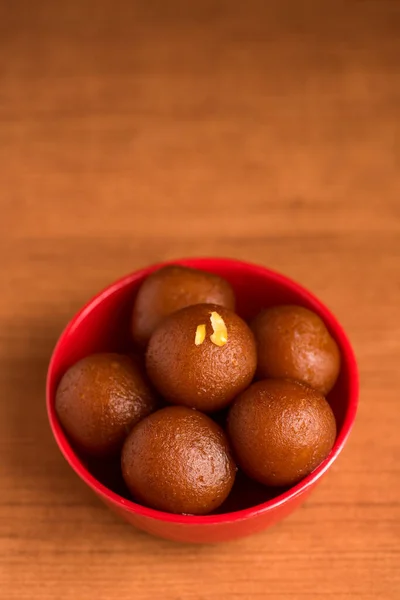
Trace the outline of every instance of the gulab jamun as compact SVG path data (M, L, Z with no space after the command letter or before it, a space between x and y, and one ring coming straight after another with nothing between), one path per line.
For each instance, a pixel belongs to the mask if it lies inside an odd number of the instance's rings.
M183 405L206 412L213 412L225 407L242 391L251 383L256 369L256 348L253 334L247 324L234 311L212 304L198 304L180 310L172 314L155 330L148 344L146 356L146 367L150 380L165 399L172 404Z
M186 407L172 406L161 409L143 420L132 429L123 446L121 461L122 474L127 485L135 500L156 509L173 513L194 514L200 515L209 513L218 507L227 497L234 483L236 467L231 455L227 438L222 428L204 414Z
M257 374L259 378L289 378L303 382L326 395L333 387L337 379L340 368L340 353L336 342L332 337L321 318L313 312L301 306L289 305L282 305L263 310L253 321L251 325L256 340L258 357Z
M214 303L233 310L235 306L235 297L231 285L224 279L217 275L196 269L177 265L170 265L161 268L150 275L142 284L139 290L134 303L131 321L131 329L134 342L141 347L145 347L152 333L165 317L184 307L201 303Z
M101 353L87 356L69 368L60 381L56 394L55 406L58 417L64 429L79 450L94 456L107 456L117 452L133 425L155 410L158 404L157 396L146 380L146 376L137 363L128 356L112 353Z
M327 457L333 446L336 435L336 424L334 414L324 396L317 391L299 382L281 379L270 379L254 383L236 399L230 408L228 418L228 433L234 454L239 465L248 476L268 486L288 486L294 484L310 473Z

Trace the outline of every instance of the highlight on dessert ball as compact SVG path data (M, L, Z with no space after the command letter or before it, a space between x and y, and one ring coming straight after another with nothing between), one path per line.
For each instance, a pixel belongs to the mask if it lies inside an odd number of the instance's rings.
M222 510L243 477L266 490L267 497L297 483L317 468L329 455L335 442L337 425L327 395L334 387L340 372L340 349L320 316L302 305L267 305L248 322L235 311L236 299L232 284L218 275L179 265L170 265L156 270L144 280L132 299L131 311L125 332L115 331L115 340L129 337L130 343L119 352L104 352L86 356L66 370L56 392L55 408L59 421L70 441L83 458L114 466L129 498L147 507L176 514L203 515ZM234 487L237 470L240 475Z

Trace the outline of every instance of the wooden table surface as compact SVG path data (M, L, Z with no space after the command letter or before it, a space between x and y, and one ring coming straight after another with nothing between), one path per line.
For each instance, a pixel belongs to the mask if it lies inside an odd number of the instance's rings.
M400 4L395 1L301 2L179 1L6 2L0 5L0 449L0 595L1 599L191 600L300 599L371 600L400 598L399 364L400 358ZM351 336L358 357L361 376L361 398L356 427L341 458L302 509L267 532L239 541L211 547L185 546L155 539L126 525L104 507L66 465L51 436L45 412L44 383L49 356L62 327L84 301L115 278L154 261L190 255L225 255L265 264L302 282L331 307Z

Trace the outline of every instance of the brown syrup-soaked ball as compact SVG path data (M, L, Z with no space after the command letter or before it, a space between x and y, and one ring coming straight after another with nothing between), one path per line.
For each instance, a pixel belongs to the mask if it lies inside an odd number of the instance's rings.
M256 338L258 359L257 374L260 378L288 378L297 380L307 384L325 395L332 389L337 379L340 368L340 354L337 344L330 334L321 318L313 312L300 306L290 305L282 305L263 310L252 322L251 327Z
M230 409L228 419L228 434L239 465L248 476L266 485L273 486L285 486L294 484L310 473L327 457L333 446L336 435L336 424L334 415L327 401L318 391L298 382L281 379L262 380L253 384L235 400Z
M59 419L67 434L79 450L94 456L107 456L116 453L121 447L123 442L133 425L155 410L158 404L156 396L147 382L147 376L135 361L128 356L110 353L89 355L75 364L65 373L61 380L56 393L55 407Z
M251 383L256 367L256 349L253 334L245 322L234 312L220 306L205 304L200 304L185 308L171 315L154 332L148 345L146 357L146 368L151 381L169 403L183 405L207 412L217 411L225 407L242 391Z
M230 453L228 442L225 434L221 428L207 416L197 411L184 407L175 406L161 409L148 417L135 426L125 442L122 453L121 461L123 477L135 500L150 507L167 512L202 515L213 511L226 499L234 483L236 468Z
M142 347L146 345L157 326L168 316L174 312L188 306L201 303L214 303L234 310L235 304L235 297L231 286L226 280L214 274L196 269L175 265L171 265L159 269L150 275L142 284L139 290L134 304L131 321L132 336L136 344Z

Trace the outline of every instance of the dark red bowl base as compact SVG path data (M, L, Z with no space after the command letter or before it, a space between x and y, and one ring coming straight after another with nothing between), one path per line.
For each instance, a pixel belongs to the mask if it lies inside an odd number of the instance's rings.
M100 461L76 455L57 420L54 408L54 399L57 386L64 372L77 361L91 353L105 351L128 352L135 350L130 342L129 324L132 305L137 291L144 278L159 266L154 266L127 277L108 288L83 308L67 327L56 346L49 369L47 385L47 400L50 423L59 446L67 460L78 473L110 507L136 526L155 534L180 541L199 542L213 542L236 538L258 531L280 519L302 501L340 451L353 423L357 401L358 383L355 359L346 336L334 317L320 302L304 289L282 276L258 266L227 259L188 259L173 262L203 269L223 276L231 283L236 292L238 313L248 321L263 308L279 304L293 303L302 305L320 314L341 348L342 367L339 379L328 397L337 421L338 437L330 457L312 474L291 489L270 489L255 483L239 472L232 494L215 514L204 517L187 517L162 513L134 504L131 500L121 475L119 460ZM224 413L218 418L224 422Z

